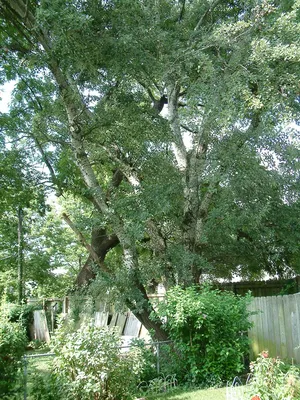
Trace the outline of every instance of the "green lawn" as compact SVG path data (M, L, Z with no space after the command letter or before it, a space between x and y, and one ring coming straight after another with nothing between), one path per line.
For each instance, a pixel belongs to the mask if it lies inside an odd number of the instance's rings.
M27 382L27 390L26 388L27 396L28 400L32 399L31 392L33 384L36 380L36 376L41 376L46 377L50 372L51 365L53 360L53 356L46 356L48 357L27 358L27 374L26 378ZM47 348L42 350L37 350L31 351L26 353L26 355L35 354L41 354L47 353Z
M169 393L165 394L156 395L150 396L146 396L146 400L203 400L226 400L226 388L220 388L218 389L192 390L182 390L178 389Z

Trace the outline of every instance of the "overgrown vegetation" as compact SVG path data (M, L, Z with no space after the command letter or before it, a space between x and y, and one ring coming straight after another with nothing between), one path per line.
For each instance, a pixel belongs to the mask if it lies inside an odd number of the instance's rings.
M109 399L124 400L131 399L136 391L138 381L145 364L142 353L138 347L132 347L129 352L122 354L120 348L121 344L121 340L118 332L107 328L100 328L90 323L81 326L77 331L68 333L64 327L60 328L55 336L54 349L56 356L54 366L53 374L66 396L70 396L77 399Z
M34 311L42 309L42 305L40 304L34 304L36 305L28 304L23 304L21 305L17 304L13 304L15 305L8 306L8 320L11 322L18 322L25 329L28 340L30 340L31 339L30 334L30 328L33 323L34 317Z
M287 366L283 361L278 358L271 358L267 351L263 351L258 357L257 360L250 365L253 376L251 382L249 391L253 396L257 395L262 400L291 400L300 398L300 370L294 366Z
M23 355L24 355L27 342L26 334L25 330L19 322L10 323L6 315L0 315L0 397L4 399L5 398L13 395L21 389L17 384L19 370L22 365Z
M170 360L166 363L167 371L173 368L180 382L188 382L210 386L221 384L241 373L245 367L243 361L249 350L249 341L247 333L250 326L247 308L250 300L249 296L244 297L236 296L230 292L222 292L218 290L213 290L207 285L200 287L192 286L184 289L178 286L171 289L167 292L166 300L158 304L158 315L166 321L164 327L173 341L173 351L169 353Z

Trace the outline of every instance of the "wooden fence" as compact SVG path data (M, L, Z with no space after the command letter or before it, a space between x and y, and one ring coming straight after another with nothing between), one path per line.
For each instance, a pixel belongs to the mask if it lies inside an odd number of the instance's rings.
M249 336L251 340L251 359L255 359L258 354L264 350L268 350L271 357L275 357L279 356L282 360L294 361L294 363L300 364L300 293L281 296L263 297L259 297L253 298L249 310L257 313L251 316L253 326L249 332Z
M232 291L236 294L243 295L250 291L253 297L259 297L272 296L294 294L300 291L300 275L290 279L276 279L264 281L248 281L234 282L218 284L216 286L222 290Z

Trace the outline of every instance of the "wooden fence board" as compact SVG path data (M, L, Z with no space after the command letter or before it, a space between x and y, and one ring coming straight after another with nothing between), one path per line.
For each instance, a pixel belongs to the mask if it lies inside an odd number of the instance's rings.
M259 311L249 319L255 324L249 331L249 337L252 343L250 355L253 360L262 350L268 350L271 357L278 357L300 363L300 293L290 295L266 297L264 298L260 297L253 298L248 311Z

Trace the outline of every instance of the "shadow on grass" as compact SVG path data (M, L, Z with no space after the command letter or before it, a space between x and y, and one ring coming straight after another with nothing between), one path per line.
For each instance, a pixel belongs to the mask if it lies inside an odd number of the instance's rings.
M166 393L145 396L146 400L203 400L225 400L226 396L226 388L221 388L215 389L211 388L207 389L196 389L182 388L178 388Z

